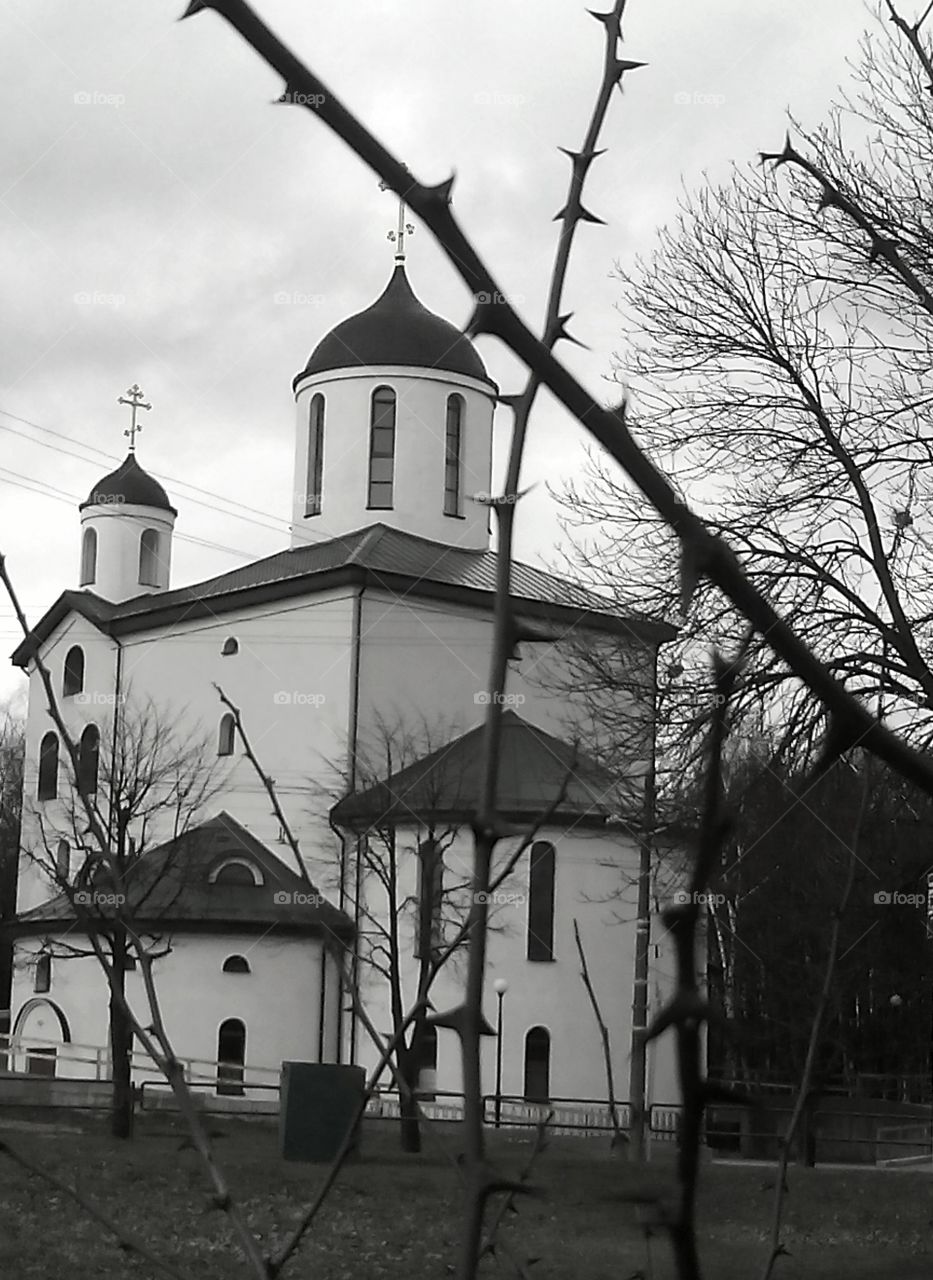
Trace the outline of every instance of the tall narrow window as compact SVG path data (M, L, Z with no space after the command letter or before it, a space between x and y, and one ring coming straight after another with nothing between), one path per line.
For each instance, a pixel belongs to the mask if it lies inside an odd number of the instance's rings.
M79 585L82 586L94 584L96 580L97 547L97 532L92 528L86 528L83 535L82 544L80 579Z
M219 1028L217 1055L217 1081L216 1090L218 1094L242 1096L245 1092L243 1082L246 1032L244 1023L238 1019L232 1018L224 1021Z
M368 508L373 509L393 509L396 421L396 394L390 387L380 386L374 391L372 401L368 493Z
M444 875L443 854L435 841L428 839L421 843L418 850L418 871L415 958L419 958L441 946L442 940L443 879Z
M524 1096L527 1101L536 1102L547 1102L550 1097L550 1035L547 1029L541 1026L534 1026L528 1032L525 1039L524 1081Z
M531 961L552 961L554 957L553 947L555 899L555 850L552 844L541 840L531 844L530 857L528 912L527 959Z
M49 993L51 984L51 956L48 954L43 954L38 957L36 968L34 988L34 992L38 994Z
M85 671L85 657L82 649L78 646L73 646L67 653L64 664L62 693L64 697L73 696L82 692L84 687Z
M40 746L37 797L39 801L57 798L58 776L59 744L57 735L50 731L42 738Z
M226 713L222 718L220 722L218 740L218 756L230 756L234 753L235 731L235 722L232 714Z
M141 585L154 586L158 587L161 582L159 558L160 547L158 531L150 528L144 530L140 537L139 556L139 569L138 580Z
M423 1101L434 1100L435 1093L437 1086L437 1028L432 1024L426 1024L423 1029L421 1038L417 1063L418 1071L416 1087L418 1093Z
M305 500L305 516L321 515L322 507L323 457L325 402L324 396L318 393L313 396L310 406L308 457Z
M458 393L448 397L446 423L445 454L444 515L458 517L462 515L462 445L464 410L464 399Z
M84 730L81 736L79 746L78 773L78 785L80 793L84 795L92 795L97 792L98 784L100 736L99 731L95 725L88 725Z
M56 851L56 879L59 885L68 882L70 875L70 846L67 840L62 839L58 843Z

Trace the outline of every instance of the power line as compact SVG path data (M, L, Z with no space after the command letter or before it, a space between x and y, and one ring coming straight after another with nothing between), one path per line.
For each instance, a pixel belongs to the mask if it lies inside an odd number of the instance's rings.
M251 513L247 515L237 511L224 510L213 503L186 496L186 500L224 515L252 523L279 533L290 530L290 521L191 484L168 475L163 476L169 484L183 487ZM109 462L121 462L119 457L65 434L20 417L0 408L1 415L79 447L99 454ZM62 447L36 438L5 423L0 423L0 428L32 443L89 464L94 464L96 460Z
M77 496L66 492L35 478L0 467L0 482L24 489L46 498L66 503L73 506L81 500ZM181 533L174 533L173 536L181 540L244 558L248 561L258 559L254 554L206 539Z

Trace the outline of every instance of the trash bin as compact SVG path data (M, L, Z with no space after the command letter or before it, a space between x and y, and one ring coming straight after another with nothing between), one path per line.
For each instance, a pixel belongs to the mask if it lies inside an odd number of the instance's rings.
M282 1157L287 1160L310 1162L329 1162L334 1159L360 1107L365 1089L365 1073L362 1067L339 1064L292 1062L282 1062L280 1081L280 1143ZM359 1125L351 1154L358 1155Z

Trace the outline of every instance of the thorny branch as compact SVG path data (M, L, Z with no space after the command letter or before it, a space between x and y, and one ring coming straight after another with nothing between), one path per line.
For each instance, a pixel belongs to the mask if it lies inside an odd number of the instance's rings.
M933 796L933 763L875 720L828 671L748 579L733 551L681 500L666 478L642 452L627 429L625 405L604 410L520 320L449 208L454 178L433 186L424 185L369 132L316 75L303 65L242 0L192 0L183 18L213 8L226 19L287 84L281 102L315 103L314 112L423 219L474 296L491 299L477 302L468 331L500 338L621 466L681 540L686 598L701 574L713 581L804 683L825 705L834 725L828 755L833 760L857 744L890 763L900 773ZM611 15L597 15L608 27ZM619 76L628 67L619 62Z

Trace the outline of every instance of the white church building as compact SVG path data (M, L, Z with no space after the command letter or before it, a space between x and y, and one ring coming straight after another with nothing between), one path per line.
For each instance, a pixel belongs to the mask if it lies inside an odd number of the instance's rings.
M471 340L417 300L400 257L381 297L322 337L295 381L296 435L291 545L280 552L192 586L171 584L173 530L178 514L161 484L140 466L134 451L80 505L79 583L62 594L12 656L30 678L23 839L15 949L12 1032L30 1070L71 1075L86 1046L89 1073L107 1071L108 997L96 959L81 953L81 931L70 899L87 860L85 827L75 819L73 770L46 707L37 658L49 669L69 733L80 746L84 788L101 799L112 756L138 708L156 708L177 736L205 737L220 782L208 805L179 830L169 805L128 836L140 854L133 909L138 928L160 941L155 971L164 1017L179 1056L207 1065L221 1092L237 1092L237 1073L216 1063L244 1064L246 1085L286 1060L373 1063L377 1053L338 977L332 942L356 949L361 1000L379 1032L392 1029L382 939L397 938L407 999L415 998L420 842L429 829L446 832L434 926L444 941L468 879L492 633L496 556L489 543L493 424L498 392ZM502 1035L484 1039L484 1091L521 1099L604 1099L606 1080L598 1030L581 978L573 931L576 920L612 1042L617 1097L627 1098L632 1016L640 795L652 744L648 719L658 646L672 630L619 613L607 600L533 566L514 564L511 594L524 633L509 665L499 802L505 820L527 825L552 810L491 904L486 1018ZM627 770L613 777L586 755L593 734L583 702L559 690L568 640L611 646L641 677L647 698L631 703L643 723ZM423 1087L456 1094L462 1086L457 1034L442 1028L428 1039ZM268 793L247 757L216 686L233 702L301 847L314 893L299 873ZM677 1096L671 1047L664 1036L649 1053L649 1101L673 1103ZM430 999L438 1011L457 1004L466 966L457 954L436 980ZM657 1009L666 957L657 920L653 922L648 1005ZM393 883L372 871L373 846L394 830ZM129 971L126 992L148 1023L139 974ZM499 866L515 840L497 850Z

